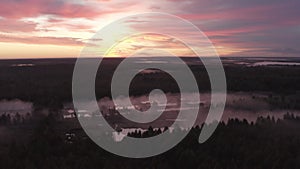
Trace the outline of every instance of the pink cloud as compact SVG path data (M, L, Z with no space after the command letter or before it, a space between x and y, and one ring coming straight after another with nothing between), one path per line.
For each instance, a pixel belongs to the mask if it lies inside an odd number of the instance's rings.
M259 53L275 51L293 52L290 50L274 50L277 49L296 49L300 44L299 22L300 10L298 9L300 5L300 1L286 0L288 1L274 0L258 0L244 1L228 0L224 1L214 0L163 0L158 3L147 1L130 0L126 1L118 0L91 0L79 1L82 3L73 3L76 1L66 0L4 0L0 2L1 7L0 14L0 32L8 32L12 33L19 32L28 33L40 29L65 28L74 32L82 31L86 32L94 30L93 24L71 21L71 19L78 18L87 18L90 20L100 17L105 18L107 14L122 13L133 12L145 10L158 10L162 12L172 13L190 21L196 25L211 39L214 44L221 46L244 49L250 49L245 51L252 54L256 52ZM40 37L33 37L28 34L28 38L20 37L17 36L9 37L1 35L0 41L5 42L13 42L33 44L79 45L85 45L80 39L74 38ZM133 28L149 30L149 32L156 29L157 25L150 26L146 28L142 27L145 21L141 17L140 19L128 20L127 24L131 24ZM26 22L19 20L27 17L34 18L42 15L50 15L44 26L38 23ZM179 28L169 28L174 33L182 33L193 38L193 33ZM266 48L271 50L254 50L261 47ZM163 22L161 26L167 26Z
M30 22L26 22L18 20L12 19L0 19L0 32L30 32L34 31L37 25L36 23Z
M34 36L26 37L14 36L0 35L0 41L3 42L16 43L35 44L48 44L53 45L72 46L82 46L86 44L82 42L81 39L76 38L62 37L38 37Z
M94 26L83 23L69 23L64 20L53 19L53 20L48 21L48 23L43 27L39 28L39 30L51 30L53 28L64 28L70 31L81 32L95 32L92 30L94 27Z
M1 1L0 4L1 8L0 12L0 16L7 18L15 18L34 17L46 14L55 15L68 18L84 17L85 18L93 18L104 14L116 12L112 10L101 10L97 7L87 4L75 4L70 1L56 0L11 0L9 1Z

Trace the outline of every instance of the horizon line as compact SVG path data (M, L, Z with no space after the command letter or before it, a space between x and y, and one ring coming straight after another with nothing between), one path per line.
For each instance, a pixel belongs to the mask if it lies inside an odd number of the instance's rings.
M0 60L40 60L57 59L77 59L81 58L92 59L100 58L105 59L117 59L128 58L126 57L118 56L120 57L52 57L38 58L34 57L22 58L0 58ZM219 56L219 58L300 58L300 56ZM156 58L173 57L177 57L175 56L135 56L129 58ZM196 56L179 56L179 58L198 58L200 57ZM215 58L217 57L211 56L202 56L201 58Z

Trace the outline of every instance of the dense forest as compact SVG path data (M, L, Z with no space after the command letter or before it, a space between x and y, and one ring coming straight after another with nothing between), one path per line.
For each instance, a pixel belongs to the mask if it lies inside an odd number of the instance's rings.
M27 64L25 63L35 64L34 66L22 67L16 67L10 66L17 61L11 60L4 60L0 62L0 99L20 99L24 101L31 101L37 106L41 106L53 108L61 108L63 102L70 102L72 99L72 78L74 66L76 60L72 59L46 59L44 60L21 60L20 63ZM250 67L240 65L230 64L224 66L227 82L227 88L229 92L233 91L270 92L281 95L282 97L299 94L295 96L300 101L299 90L300 92L300 66L274 66L266 67L264 66ZM130 95L140 95L147 94L154 89L159 88L167 92L178 92L178 87L173 78L164 72L156 72L145 74L138 74L132 81L130 88ZM110 83L114 71L122 59L104 59L101 64L95 81L96 95L99 99L106 96L110 97ZM185 58L185 60L196 77L200 91L210 91L210 82L205 67L200 64L190 64L196 61Z
M202 144L197 143L202 126L196 126L189 130L187 137L180 143L172 149L158 156L140 159L123 158L105 151L99 147L85 135L75 118L75 124L62 118L63 103L72 102L72 77L75 59L44 59L40 60L0 60L0 100L18 99L34 103L32 112L22 115L18 113L11 114L6 112L0 114L0 133L2 138L0 142L0 168L9 169L91 169L173 169L300 169L300 117L289 113L285 114L282 119L275 118L274 109L286 112L300 109L300 66L250 66L231 64L223 64L227 80L227 87L229 92L246 92L253 101L262 101L270 105L269 114L274 116L260 117L253 123L246 120L232 119L220 123L217 129L209 140ZM137 96L147 94L153 89L160 88L165 92L178 93L178 87L175 80L165 72L155 71L151 73L140 73L133 80L130 87L130 95ZM123 59L104 59L100 66L95 83L98 100L106 96L110 97L110 84L114 70ZM194 64L195 60L183 59L190 67L196 78L200 92L210 92L210 85L208 76L205 67L200 64ZM174 129L171 133L168 127L160 129L150 127L144 131L135 131L128 133L128 137L135 137L140 138L153 136L168 131L170 135L188 130ZM247 104L244 99L230 104ZM242 113L246 107L241 105L242 109L229 109L233 111L238 110ZM29 66L13 66L18 62ZM258 98L259 93L264 93L264 97ZM254 108L251 113L259 113ZM47 113L42 113L45 108Z
M107 152L102 149L86 137L77 138L70 142L55 128L59 123L51 113L50 115L41 120L32 133L29 140L21 143L12 142L7 145L1 145L0 157L0 168L45 169L82 169L87 168L94 169L136 169L140 168L179 169L209 168L214 169L263 169L267 168L280 169L286 168L291 169L298 169L300 166L300 118L291 114L286 114L283 119L275 119L271 117L260 117L254 122L250 123L246 120L230 119L227 123L221 122L216 131L208 141L202 144L198 144L198 137L202 128L198 126L191 129L186 138L180 143L172 149L158 156L140 159L130 159L117 156ZM168 128L163 130L150 128L146 131L142 132L136 131L128 134L129 137L149 137L163 132L167 132ZM184 130L174 130L170 135L176 132L188 132Z

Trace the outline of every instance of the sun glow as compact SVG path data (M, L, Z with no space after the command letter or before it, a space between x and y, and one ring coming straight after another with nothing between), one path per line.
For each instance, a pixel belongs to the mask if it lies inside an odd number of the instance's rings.
M154 57L157 56L161 56L161 53L158 51L168 51L174 55L179 56L194 56L195 54L187 47L181 42L171 37L165 36L167 35L153 34L139 34L141 35L136 35L129 37L126 38L118 42L106 53L105 57L125 57L132 56L134 53L141 52L143 56L150 56Z

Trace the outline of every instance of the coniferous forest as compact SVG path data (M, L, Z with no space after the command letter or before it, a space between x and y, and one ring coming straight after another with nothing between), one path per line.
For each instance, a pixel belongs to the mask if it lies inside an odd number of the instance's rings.
M268 168L281 169L283 168L296 169L300 168L300 117L288 113L284 115L283 119L275 119L271 117L261 117L257 118L256 122L249 122L246 120L230 119L227 123L221 122L216 131L208 141L202 144L198 144L198 138L201 130L201 126L196 126L192 128L186 138L180 143L172 149L158 156L139 159L131 159L118 156L105 151L99 147L89 139L83 136L69 140L56 129L59 123L52 114L42 119L35 127L28 140L23 140L19 138L5 145L1 145L0 168L49 169L82 169L87 168L96 169L100 168L113 169L122 168L127 169L144 168L177 169L205 168L228 169L232 168L241 169L261 169ZM128 137L149 137L168 131L167 127L163 130L150 127L145 132L135 131L128 133ZM13 124L6 124L6 125L22 127L26 127L26 122L18 123ZM188 132L185 130L175 129L170 135L180 132Z

